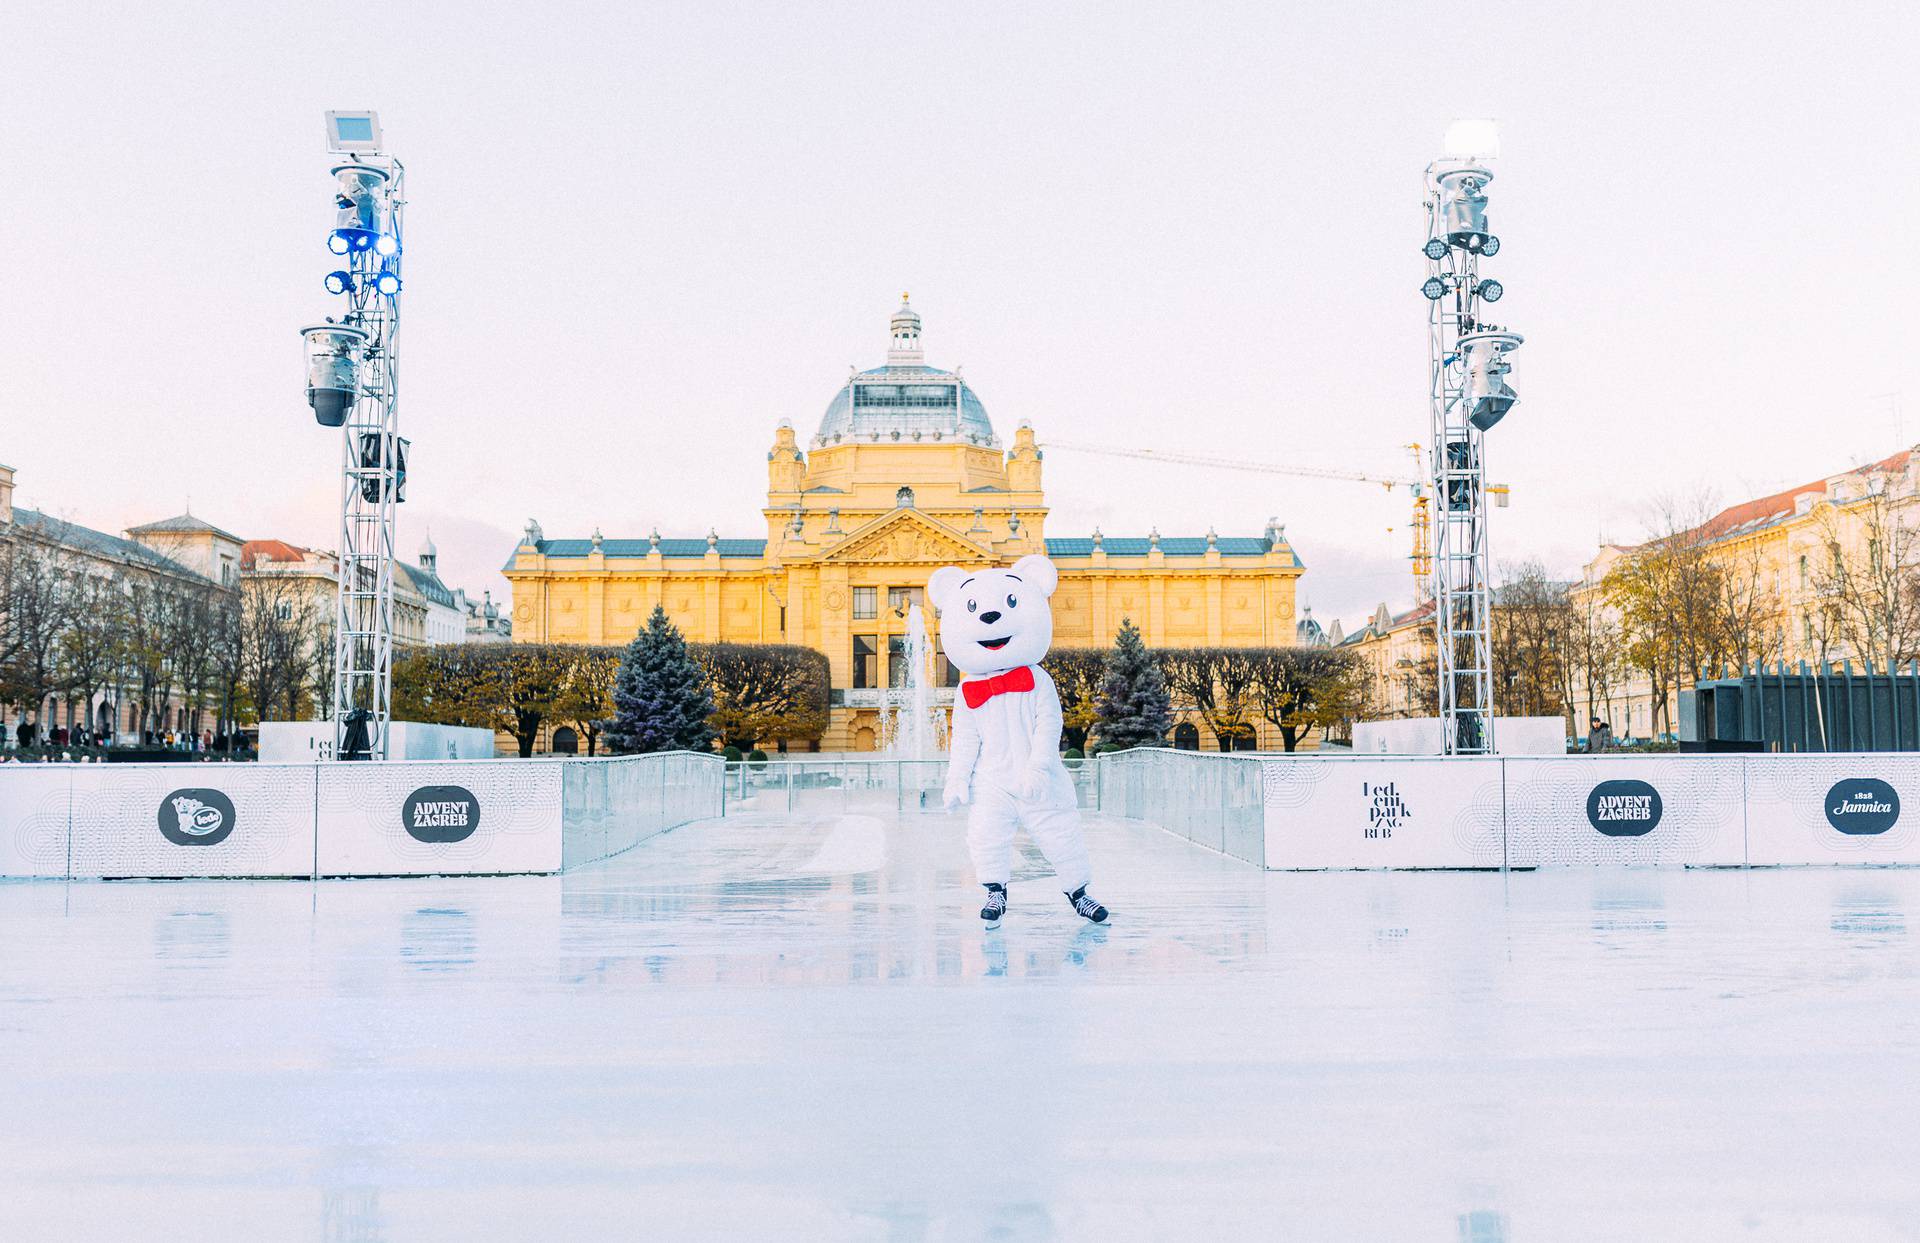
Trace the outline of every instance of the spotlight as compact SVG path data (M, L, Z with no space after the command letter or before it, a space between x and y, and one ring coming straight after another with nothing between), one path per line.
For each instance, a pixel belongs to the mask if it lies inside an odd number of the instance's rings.
M338 214L329 245L337 253L348 253L338 248L341 241L350 251L364 251L376 247L378 241L389 232L390 211L386 200L389 175L385 169L363 164L336 165L331 171L336 179L336 206Z
M364 330L344 325L322 324L301 329L306 346L308 399L317 420L322 426L341 427L360 394L360 366L369 337Z
M400 247L399 240L396 236L390 233L382 233L374 240L373 249L379 254L385 256L391 256L398 253Z
M1500 239L1493 235L1488 235L1481 241L1480 252L1484 257L1491 257L1497 254L1500 248Z
M1441 234L1450 245L1476 253L1484 253L1484 246L1488 238L1485 185L1492 179L1492 173L1484 168L1468 166L1436 174L1441 193Z
M329 234L327 241L328 250L337 255L346 255L351 248L349 238L337 231Z
M392 296L398 294L401 289L401 280L397 273L388 268L384 268L375 279L375 288L381 295Z
M1445 257L1448 249L1448 243L1439 237L1429 238L1422 248L1423 252L1428 259L1437 261Z
M1491 303L1499 301L1505 290L1499 281L1491 279L1481 280L1476 289L1477 295L1486 302Z
M1515 333L1493 331L1472 334L1462 337L1460 343L1467 373L1462 398L1469 420L1477 428L1484 432L1500 421L1517 400L1517 395L1504 379L1511 369L1506 354L1522 345L1523 338Z
M337 270L326 275L323 281L324 285L328 292L338 295L347 293L351 290L353 282L351 274L347 271Z
M1436 276L1427 278L1420 289L1424 296L1430 300L1437 300L1444 296L1446 285L1442 278Z

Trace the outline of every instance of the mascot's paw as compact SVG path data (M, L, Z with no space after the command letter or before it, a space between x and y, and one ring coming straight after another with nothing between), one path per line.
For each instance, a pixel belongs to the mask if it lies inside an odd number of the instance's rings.
M969 802L969 790L966 783L948 783L943 793L943 802L946 809L952 810Z
M1019 791L1020 797L1028 801L1038 801L1046 797L1050 790L1050 772L1044 767L1029 769L1023 776Z

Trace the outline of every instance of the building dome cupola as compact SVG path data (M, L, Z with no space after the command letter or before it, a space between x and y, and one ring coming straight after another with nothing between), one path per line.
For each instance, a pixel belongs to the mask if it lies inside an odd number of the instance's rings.
M924 366L924 353L920 343L921 323L919 315L911 307L908 294L903 293L901 306L893 313L890 325L890 343L887 358L888 366Z

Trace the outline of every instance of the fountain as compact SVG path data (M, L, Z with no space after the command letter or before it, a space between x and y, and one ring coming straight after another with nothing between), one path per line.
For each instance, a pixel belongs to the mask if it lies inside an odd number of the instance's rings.
M909 605L905 643L906 685L887 687L881 709L881 753L884 758L904 760L935 759L945 752L946 714L935 701L931 661L933 653L920 604Z

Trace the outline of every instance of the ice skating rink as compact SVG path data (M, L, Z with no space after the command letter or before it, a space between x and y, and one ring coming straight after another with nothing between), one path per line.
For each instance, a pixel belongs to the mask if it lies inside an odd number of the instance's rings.
M825 1240L1231 1239L1512 1241L1920 1239L1920 980L1910 926L1920 915L1920 871L1564 871L1534 874L1264 874L1137 822L1090 820L1097 893L1116 913L1106 929L1077 921L1027 847L1004 931L982 933L957 819L747 816L680 827L612 861L556 878L312 882L24 883L0 886L0 1238L154 1240L820 1239Z

